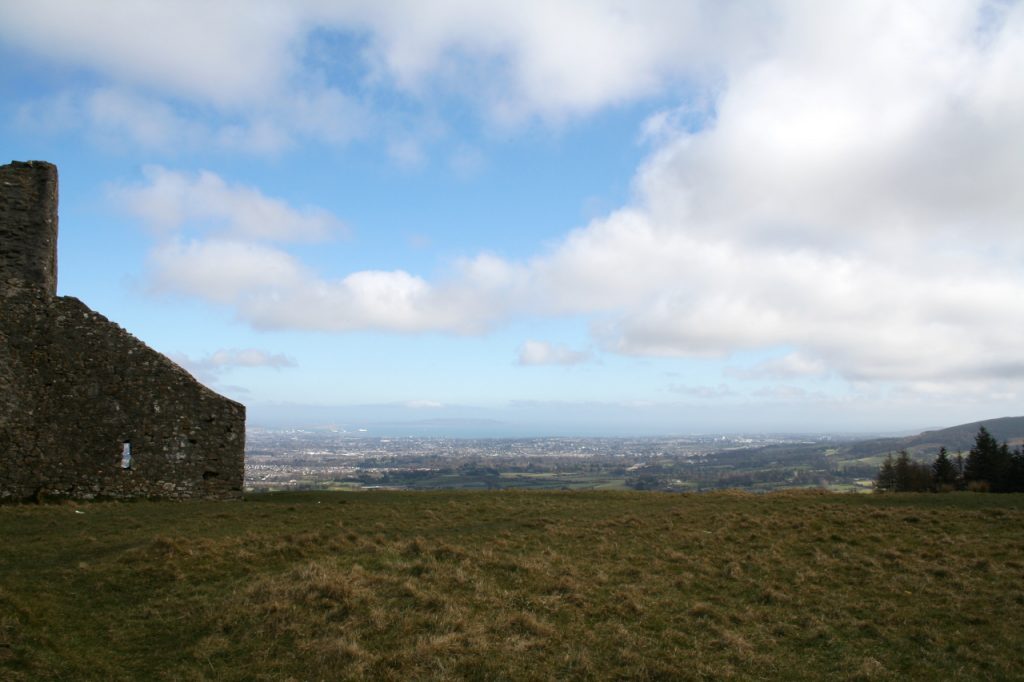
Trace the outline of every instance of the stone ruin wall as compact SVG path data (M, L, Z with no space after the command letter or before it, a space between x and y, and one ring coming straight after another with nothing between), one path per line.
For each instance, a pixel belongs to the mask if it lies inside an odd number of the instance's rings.
M56 296L57 282L57 225L58 187L56 166L41 162L13 163L0 167L0 298L28 291L40 291L51 297Z
M132 498L141 497L230 499L241 497L244 473L244 406L221 396L201 385L187 372L75 298L54 296L56 280L56 169L47 163L31 162L0 167L0 463L0 500L21 500L51 496Z

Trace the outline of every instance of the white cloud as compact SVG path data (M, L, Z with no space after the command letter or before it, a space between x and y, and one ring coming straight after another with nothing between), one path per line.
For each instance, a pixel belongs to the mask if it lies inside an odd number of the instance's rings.
M1019 301L1024 300L1024 278L1018 269L1024 238L1018 227L1022 195L1012 188L1024 180L1024 119L1006 61L1012 53L1024 69L1021 51L1006 48L1024 40L1024 8L1014 6L1006 23L994 27L986 42L978 42L973 5L887 5L803 6L787 15L768 59L737 68L716 101L714 123L699 130L672 129L669 115L649 123L648 132L664 141L638 174L636 204L571 234L556 251L534 262L534 273L549 283L546 306L600 314L594 328L609 349L636 355L724 355L742 349L790 346L797 350L788 360L755 369L763 375L836 372L850 380L960 381L1024 366L1024 354L1011 340L1024 331ZM979 86L1001 78L1002 89L987 85L981 97Z
M588 361L590 357L589 352L573 350L565 346L537 340L527 340L520 347L518 354L518 364L525 366L552 365L574 365Z
M342 144L372 126L382 104L377 94L397 89L424 102L454 95L463 97L499 124L536 119L562 121L623 103L682 92L689 103L668 116L652 117L648 132L657 138L688 109L703 112L715 101L734 143L747 137L776 152L763 162L817 163L842 148L884 153L888 139L917 131L924 139L934 131L918 126L922 114L942 126L942 112L956 113L949 95L971 97L983 111L982 126L1020 116L1024 99L1012 86L1023 51L1013 38L1023 20L1018 6L960 0L924 4L870 0L852 5L764 2L755 6L700 2L539 0L480 3L469 0L372 2L270 1L255 6L243 0L160 2L153 0L107 0L97 3L40 0L30 3L0 3L0 40L39 59L87 71L103 84L90 95L99 120L122 125L141 142L163 142L174 131L194 136L195 117L207 117L208 139L237 148L249 143L262 151L274 151L302 137ZM354 47L339 48L319 39L326 35L358 37ZM867 122L877 134L867 144L857 133ZM171 103L187 103L190 121L180 114ZM806 142L796 148L787 144L795 132ZM140 120L145 112L158 113L152 125ZM995 19L979 19L981 6ZM951 150L932 149L940 160ZM786 186L785 172L775 184ZM113 91L120 101L105 101Z
M325 279L301 265L296 259L281 249L242 241L218 239L197 239L189 241L172 240L161 243L151 252L149 266L151 288L156 293L186 295L233 307L239 318L260 329L293 328L326 331L345 331L369 329L408 333L430 331L477 332L494 322L503 310L487 310L487 291L467 292L442 285L434 285L404 271L360 271L336 280Z
M478 103L498 124L515 124L534 117L556 122L597 111L608 106L662 94L664 88L695 72L704 73L713 62L708 53L722 55L726 45L735 45L740 56L749 50L751 29L769 20L770 11L748 8L746 17L732 17L741 13L719 4L698 2L668 3L652 0L623 3L613 0L582 2L575 0L533 0L481 3L468 0L450 0L430 3L412 2L321 4L321 20L333 26L361 27L370 35L366 51L375 79L422 97L432 92L458 93Z
M240 317L260 329L294 328L337 332L369 329L403 333L438 331L466 334L478 333L492 326L507 309L500 307L487 307L493 303L486 290L469 291L461 285L434 284L402 270L387 271L359 271L340 279L327 280L308 273L303 277L279 286L235 290L236 298L228 302L235 306ZM187 284L187 276L180 283Z
M320 241L345 231L344 225L327 211L314 207L293 208L282 200L266 196L255 188L238 184L229 184L216 174L205 170L191 176L156 166L149 166L143 170L147 183L137 186L120 186L112 190L113 197L130 213L142 219L153 228L164 231L180 228L186 224L202 224L237 238L266 239L281 241Z
M167 3L150 0L108 0L90 4L59 0L41 0L32 3L0 3L0 41L50 62L71 67L94 76L102 85L90 88L87 77L78 91L61 93L56 97L72 108L69 116L62 117L64 128L89 127L104 145L118 144L120 135L145 148L172 151L178 148L201 149L211 146L257 154L277 153L304 138L340 145L365 134L371 117L359 98L327 83L314 66L304 63L303 55L312 34L319 26L311 3L262 2L258 6L239 0L211 3L195 0ZM51 98L31 104L31 109L46 109Z
M0 38L46 58L89 68L119 81L152 91L162 91L221 106L251 103L265 97L268 89L276 91L297 66L294 41L302 32L302 16L284 3L266 2L255 5L244 0L225 0L213 3L196 0L181 0L169 3L152 0L106 0L91 3L69 2L62 0L34 0L30 2L0 4Z
M156 292L185 294L224 304L237 304L245 300L262 297L280 298L278 293L302 286L308 277L303 267L291 256L274 248L243 242L220 240L180 242L176 240L159 244L150 255L151 283Z
M689 84L681 106L649 119L641 134L655 148L635 176L635 197L630 204L568 234L560 244L520 263L485 255L461 261L448 276L433 282L403 270L357 272L331 281L305 268L283 250L244 244L239 238L280 239L280 234L248 232L257 221L231 222L209 197L190 219L224 221L226 236L213 241L170 242L154 255L155 279L164 289L200 295L233 306L241 318L258 326L341 330L354 329L480 331L514 314L589 316L597 339L610 351L643 356L726 356L741 349L789 348L793 356L749 370L764 376L835 374L852 382L902 382L922 388L942 382L989 385L1024 368L1023 272L1024 158L1024 5L975 1L818 3L772 2L757 5L565 2L482 4L452 1L432 3L304 4L293 11L324 27L366 31L365 53L376 78L368 87L395 86L422 98L458 92L506 123L537 117L557 121L649 95L673 96L669 83ZM168 181L156 197L162 219L177 225L175 211L192 211ZM283 45L302 44L306 23L290 21L288 40L268 42L288 70L300 67ZM210 193L232 205L250 195L220 181ZM296 86L276 69L269 78L280 93ZM205 183L185 177L188 194L204 197ZM320 126L305 122L288 129L291 136L304 127L323 136ZM250 97L245 78L231 97ZM348 106L329 96L327 110Z
M109 0L87 4L57 0L40 0L30 3L0 3L0 40L41 60L74 68L105 83L89 100L111 87L123 94L116 111L100 111L99 122L121 125L139 143L163 147L169 134L182 132L184 144L210 144L273 153L303 137L341 144L379 124L382 104L396 90L429 106L441 97L463 97L497 125L516 124L536 118L558 122L617 104L660 94L665 86L704 66L702 51L726 43L745 44L735 22L725 21L728 11L700 3L539 0L482 3L463 0L429 2L359 0L342 3L308 0L262 2L255 7L245 0L160 2L153 0ZM186 104L192 118L202 118L203 141L196 143L196 120L183 121L172 104ZM356 47L339 48L323 36L357 37ZM702 28L709 20L716 25L716 41L712 44ZM157 119L142 123L145 112L157 111Z

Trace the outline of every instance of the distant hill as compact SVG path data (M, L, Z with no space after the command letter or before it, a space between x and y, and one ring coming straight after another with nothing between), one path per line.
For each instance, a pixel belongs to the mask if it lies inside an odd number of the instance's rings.
M932 456L944 445L950 452L967 451L973 446L975 437L982 425L1000 442L1006 441L1013 445L1024 443L1024 417L1003 417L964 424L937 430L926 431L918 435L895 438L883 438L860 441L848 444L844 449L849 455L857 457L866 457L894 452L905 448L915 456Z
M952 455L961 450L965 455L973 445L978 430L983 424L999 442L1008 442L1012 448L1024 444L1024 417L1005 417L968 423L947 428L926 431L916 435L821 443L783 443L745 449L730 449L709 454L703 462L707 466L729 472L738 487L745 485L737 476L743 474L750 478L756 474L757 480L765 480L771 472L784 471L808 473L815 472L823 480L837 481L836 477L873 477L882 458L889 454L905 449L916 459L926 461L933 460L941 446L945 446Z

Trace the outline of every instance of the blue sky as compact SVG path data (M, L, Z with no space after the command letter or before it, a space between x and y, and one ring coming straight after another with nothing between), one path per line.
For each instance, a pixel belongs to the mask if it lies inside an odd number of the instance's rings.
M322 425L431 433L546 434L680 434L716 431L891 431L1024 413L1024 268L1024 82L1024 7L1016 2L970 0L836 3L573 2L191 2L33 0L0 5L0 145L9 159L53 161L61 171L60 293L78 297L186 367L209 386L247 404L252 425Z

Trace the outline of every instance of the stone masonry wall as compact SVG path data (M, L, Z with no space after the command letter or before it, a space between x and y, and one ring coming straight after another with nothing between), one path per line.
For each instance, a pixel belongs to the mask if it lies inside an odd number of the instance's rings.
M0 451L5 453L0 469L0 499L61 495L76 497L118 497L228 498L242 494L245 407L218 395L195 381L187 372L75 298L61 297L49 300L21 296L0 310L0 323L14 380L18 408L0 424ZM122 468L123 444L130 443L131 467Z
M51 164L37 161L16 162L0 167L0 291L9 295L29 288L41 290L51 296L56 295L57 279L57 168Z
M27 275L21 276L9 254L27 243L29 250L39 250L46 239L29 239L9 230L0 232L3 239L13 234L14 242L0 244L4 264L0 271L0 502L53 496L130 498L146 497L230 499L241 496L244 472L244 437L245 407L204 387L183 369L77 299L53 296L45 275L47 266L25 260ZM10 204L0 208L0 218L6 219L29 205L13 211ZM5 173L11 166L0 166L0 187L4 186ZM21 224L39 227L39 220L22 218ZM0 191L0 204L9 198Z

